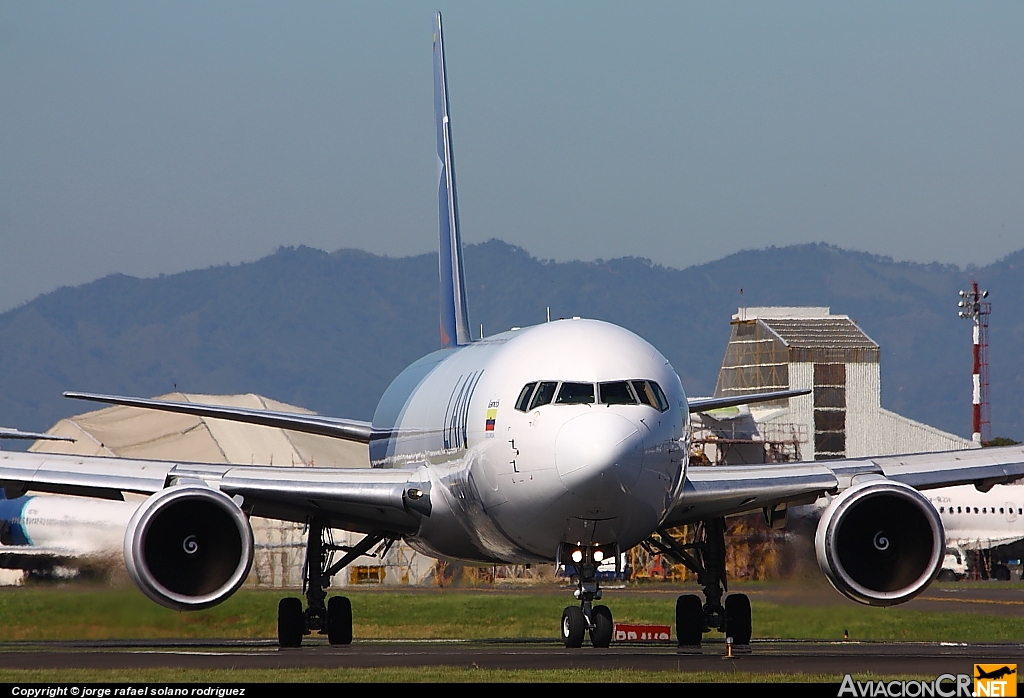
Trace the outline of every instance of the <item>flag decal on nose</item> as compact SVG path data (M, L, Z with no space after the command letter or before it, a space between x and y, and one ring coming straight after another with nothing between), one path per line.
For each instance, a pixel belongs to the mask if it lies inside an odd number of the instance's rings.
M490 432L494 432L496 419L498 408L498 401L494 401L489 404L486 413L485 431Z

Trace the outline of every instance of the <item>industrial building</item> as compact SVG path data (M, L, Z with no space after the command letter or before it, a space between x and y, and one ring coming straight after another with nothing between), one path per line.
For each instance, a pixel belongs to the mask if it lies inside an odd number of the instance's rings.
M731 331L714 393L716 397L792 389L811 389L811 394L779 401L717 411L695 419L695 455L699 461L711 463L755 463L863 457L976 448L976 443L881 408L880 347L849 316L832 314L829 307L754 307L738 309L731 322Z

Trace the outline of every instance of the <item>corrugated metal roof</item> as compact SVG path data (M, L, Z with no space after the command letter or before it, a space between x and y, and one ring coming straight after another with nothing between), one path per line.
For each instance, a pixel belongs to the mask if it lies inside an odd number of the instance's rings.
M811 349L877 349L879 345L870 338L851 320L845 316L827 316L829 317L790 319L771 319L761 318L757 321L762 323L773 331L788 347Z

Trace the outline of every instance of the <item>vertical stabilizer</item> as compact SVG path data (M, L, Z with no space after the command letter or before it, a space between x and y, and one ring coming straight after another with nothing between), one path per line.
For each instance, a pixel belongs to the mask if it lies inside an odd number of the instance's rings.
M438 166L439 262L440 292L440 330L442 345L448 347L469 344L472 340L470 333L463 268L462 246L459 228L454 166L449 117L448 91L443 46L441 13L437 13L433 41L434 79L434 95Z

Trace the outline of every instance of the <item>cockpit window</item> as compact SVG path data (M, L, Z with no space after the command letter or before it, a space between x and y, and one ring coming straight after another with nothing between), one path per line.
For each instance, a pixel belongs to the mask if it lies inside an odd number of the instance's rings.
M536 381L525 385L522 390L516 402L515 409L526 412L528 409L530 398L536 385Z
M660 412L666 411L669 407L667 399L659 386L656 382L652 381L634 380L632 385L641 403L655 408Z
M554 396L555 390L557 386L557 382L541 382L538 386L529 405L529 409L531 410L544 405L550 404Z
M566 382L561 385L555 404L590 404L594 403L594 385L590 383L574 383Z
M526 412L548 404L593 404L597 401L607 405L631 405L642 404L652 407L660 412L665 412L669 407L668 400L659 385L655 381L641 380L603 382L597 385L598 400L595 399L595 384L585 383L548 381L527 383L522 389L515 403L515 410Z
M653 381L648 381L655 394L657 405L659 412L666 412L669 408L669 404L667 398L658 384Z
M618 382L599 383L599 400L602 404L617 405L632 405L637 404L637 400L632 391L627 381L616 381Z

